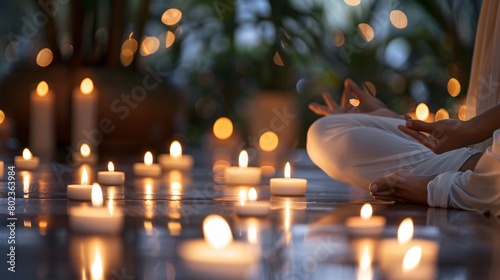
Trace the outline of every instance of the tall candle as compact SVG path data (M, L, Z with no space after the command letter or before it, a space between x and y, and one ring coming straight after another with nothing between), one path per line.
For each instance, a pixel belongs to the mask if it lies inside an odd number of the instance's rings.
M30 96L30 146L33 152L41 157L42 160L49 161L53 158L55 149L54 118L54 93L50 90L48 85L45 81L41 81L38 85L35 91L32 92Z
M98 92L94 87L91 78L85 78L81 83L79 88L75 88L73 91L72 102L72 137L71 141L73 149L78 149L83 142L89 142L93 151L96 148L93 141L88 141L93 138L93 133L96 129L97 125L97 98Z

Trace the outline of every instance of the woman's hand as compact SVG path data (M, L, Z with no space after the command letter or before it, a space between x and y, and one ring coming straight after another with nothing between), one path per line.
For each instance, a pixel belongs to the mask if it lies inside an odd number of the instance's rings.
M468 136L472 132L467 122L461 121L457 119L447 119L432 123L428 123L421 121L412 119L408 116L405 116L406 122L406 126L401 125L397 127L406 134L414 138L437 154L440 154L452 150L468 146L471 141L471 137Z

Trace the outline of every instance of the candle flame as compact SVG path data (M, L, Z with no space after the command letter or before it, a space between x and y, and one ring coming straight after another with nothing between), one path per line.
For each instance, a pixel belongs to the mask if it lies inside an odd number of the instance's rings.
M232 235L231 230L226 220L220 216L216 215L210 215L204 219L203 226L204 236L207 243L212 247L216 249L221 249L225 247L230 244L234 240Z
M45 81L41 81L37 86L36 91L37 95L42 97L47 95L49 88L48 84Z
M103 279L103 267L101 258L98 248L96 248L94 260L93 260L91 268L91 276L93 280L98 280Z
M91 149L90 147L87 143L83 143L80 148L80 152L82 157L87 158L89 157L91 153Z
M239 166L244 168L248 167L248 154L246 150L242 150L240 153L239 158Z
M258 200L257 199L257 190L256 192L255 188L251 188L248 192L248 196L249 200L254 201Z
M402 265L403 271L408 271L412 270L419 265L422 255L422 250L421 246L417 245L416 245L408 249L408 250L405 255L403 261Z
M80 91L84 94L86 95L90 94L93 90L93 83L91 79L89 78L85 78L81 83L80 87Z
M83 167L81 178L81 185L87 185L88 183L88 173L86 167Z
M289 162L287 162L285 166L284 173L284 177L287 178L291 178L291 167Z
M171 142L170 151L170 156L173 158L178 158L182 157L182 147L178 140Z
M92 199L92 205L95 207L99 207L103 206L103 195L102 190L99 184L95 183L94 183L92 187L91 195Z
M243 189L239 191L239 197L240 203L241 205L245 205L245 202L247 198L247 194L245 190Z
M360 215L363 220L367 220L371 218L373 213L373 211L372 206L368 203L367 203L363 205L360 212Z
M151 166L153 162L153 157L152 153L148 151L147 153L146 151L144 158L144 162L147 166Z
M413 238L414 231L414 227L413 222L411 218L405 218L401 223L398 229L398 233L397 234L398 238L398 242L401 244L407 243L409 241Z
M113 172L115 171L114 164L110 161L108 164L108 171Z
M22 155L23 159L28 160L32 159L32 154L28 148L25 148L23 151Z
M428 106L424 103L420 103L416 108L416 109L415 113L418 120L425 121L429 116L429 110Z

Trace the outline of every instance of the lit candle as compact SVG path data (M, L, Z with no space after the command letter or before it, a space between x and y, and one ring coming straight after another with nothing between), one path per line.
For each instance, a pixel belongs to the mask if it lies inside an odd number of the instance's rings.
M347 228L352 234L359 235L377 235L381 234L384 228L386 221L384 217L378 216L372 216L373 210L372 206L367 203L362 206L359 217L350 217L346 220L346 224Z
M14 159L14 163L16 167L22 170L34 170L38 169L39 164L39 160L40 161L38 157L33 156L29 149L25 148L23 151L22 156L16 156Z
M203 223L203 228L205 240L201 239L197 240L186 241L179 246L179 254L191 271L203 276L212 278L239 279L247 278L258 261L260 254L258 247L249 243L240 241L233 241L231 230L225 219L217 215L211 215L206 217Z
M72 102L72 125L71 146L76 149L81 146L81 143L88 142L92 145L92 149L96 149L95 133L97 129L97 98L98 93L93 84L92 80L89 78L85 78L81 83L79 88L75 88L73 91Z
M74 184L68 185L67 189L67 193L68 199L75 200L90 201L92 197L92 185L88 185L88 178L89 178L87 169L84 167L82 171L81 179L81 183L79 184Z
M148 151L148 152L145 153L144 159L144 163L134 163L133 168L135 176L154 177L158 177L161 173L162 170L160 165L158 164L154 164L153 162L153 158L152 153Z
M124 172L116 171L114 169L114 164L110 161L108 164L108 171L102 171L98 172L97 177L98 175L98 179L97 179L100 184L109 185L121 185L124 183L125 179L125 174Z
M261 172L260 168L254 167L248 167L248 154L244 149L239 156L239 167L229 167L225 169L225 178L226 184L231 185L259 185L261 181Z
M92 164L97 162L97 154L93 152L89 144L88 144L84 142L80 147L79 152L74 154L73 156L73 160L77 163L85 163Z
M247 194L245 190L241 190L239 194L240 204L236 205L236 214L243 216L265 216L269 214L270 209L270 205L268 201L257 201L257 193L255 188L251 188L248 192L248 202L247 199Z
M103 198L102 189L96 182L92 187L92 207L88 207L87 205L69 208L70 227L77 232L85 233L104 234L115 234L121 231L123 224L123 214L121 210L112 208L103 207Z
M54 93L50 90L48 85L45 81L41 81L38 85L35 91L32 92L30 96L30 146L33 152L38 155L44 160L50 161L54 155L55 145L54 122Z
M159 155L158 161L164 169L170 169L187 170L191 169L194 161L192 156L188 155L183 155L182 151L182 147L179 141L172 141L170 148L170 154L163 154Z
M417 274L420 279L433 279L435 275L435 267L439 248L438 243L430 240L413 239L414 229L412 218L407 218L401 222L398 230L397 239L390 239L382 240L378 252L378 256L381 268L385 273L387 279L409 279Z
M305 194L307 187L307 180L300 178L291 178L291 169L290 164L288 161L285 166L284 174L284 178L271 178L270 183L270 190L273 195L294 196L300 196Z

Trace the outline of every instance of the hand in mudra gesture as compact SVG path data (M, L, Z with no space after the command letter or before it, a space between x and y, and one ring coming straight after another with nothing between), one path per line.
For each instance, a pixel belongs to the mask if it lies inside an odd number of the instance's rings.
M323 98L325 102L325 105L321 105L317 103L311 103L308 108L318 115L327 116L334 114L351 113L370 113L380 115L386 115L384 114L379 114L376 112L389 111L385 105L378 99L367 92L361 90L351 79L346 79L344 83L344 89L342 95L341 104L339 105L335 102L330 94L326 93L323 94ZM350 97L352 94L359 102L359 106L354 106L350 104Z

